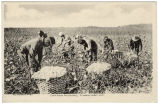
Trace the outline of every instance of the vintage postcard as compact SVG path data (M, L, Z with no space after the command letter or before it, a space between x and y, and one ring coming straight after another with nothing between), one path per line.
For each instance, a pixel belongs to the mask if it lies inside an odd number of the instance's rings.
M157 32L156 25L157 23L156 2L2 2L2 59L3 95L3 102L120 102L157 102Z

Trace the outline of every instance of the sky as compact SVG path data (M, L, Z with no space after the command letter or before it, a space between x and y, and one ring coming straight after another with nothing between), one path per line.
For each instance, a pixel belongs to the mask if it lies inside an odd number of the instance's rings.
M4 3L4 22L5 26L12 27L80 27L91 26L108 27L112 27L125 25L134 24L151 24L153 21L155 17L154 15L155 11L155 4L151 2L98 2L40 2L42 3L34 2L30 3L22 2L21 3L15 2L11 2L7 3L8 2Z

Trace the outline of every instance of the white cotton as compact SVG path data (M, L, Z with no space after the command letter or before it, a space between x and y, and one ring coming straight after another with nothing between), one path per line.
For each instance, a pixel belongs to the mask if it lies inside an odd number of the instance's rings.
M117 50L117 49L115 50L111 50L113 51L110 53L115 54L120 51Z
M49 80L50 78L54 78L61 77L66 74L67 70L66 72L66 68L57 66L46 66L44 67L39 71L33 74L32 78L37 79L44 79Z
M125 64L129 65L135 62L136 60L137 62L138 56L132 52L121 51L123 52L118 52L114 53L118 56L117 57L122 64L125 65ZM120 54L119 55L119 53L120 53Z
M94 63L87 67L87 69L86 69L88 73L92 73L101 74L105 71L109 70L111 67L112 66L108 63L102 62L98 62Z

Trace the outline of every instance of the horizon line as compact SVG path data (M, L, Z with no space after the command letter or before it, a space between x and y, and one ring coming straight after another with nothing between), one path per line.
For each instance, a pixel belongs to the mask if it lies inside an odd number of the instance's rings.
M139 24L130 24L126 25L112 26L108 27L110 26L96 26L92 25L91 27L91 25L87 26L72 26L74 27L68 26L67 27L65 26L51 27L46 26L38 27L33 27L29 26L31 27L27 26L22 27L14 26L16 27L10 26L5 26L2 28L86 28L90 27L94 28L92 27L97 28L108 28L121 27L135 25L152 25L152 23L143 23Z

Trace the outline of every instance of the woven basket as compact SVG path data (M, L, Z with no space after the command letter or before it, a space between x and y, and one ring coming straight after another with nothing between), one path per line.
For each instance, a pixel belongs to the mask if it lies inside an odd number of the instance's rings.
M61 94L65 93L66 83L64 76L63 77L57 78L52 78L49 80L48 81L44 79L37 79L35 80L37 85L40 92L40 94Z
M40 94L64 94L66 89L65 90L66 86L66 79L67 75L65 74L67 74L66 72L63 76L57 77L51 77L48 79L47 77L46 79L38 77L33 76L33 77L35 80L37 85L40 92ZM49 71L48 69L47 71Z
M124 51L126 52L122 51L116 51L118 52L114 52L113 55L120 61L123 66L129 65L136 62L138 60L138 56L132 52L128 52Z

